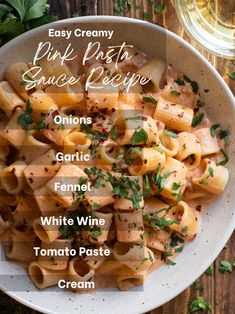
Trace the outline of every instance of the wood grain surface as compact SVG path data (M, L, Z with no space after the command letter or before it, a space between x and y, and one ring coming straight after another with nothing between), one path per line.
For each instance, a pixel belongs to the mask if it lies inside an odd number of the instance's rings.
M204 274L199 278L197 285L201 287L200 291L193 286L189 287L174 299L159 308L147 313L150 314L186 314L188 311L188 302L199 295L204 297L211 305L213 314L235 314L235 268L231 274L227 272L222 274L219 270L221 260L229 260L232 264L235 260L235 233L234 233L226 246L222 251L213 264L214 272L212 276ZM235 95L235 81L230 78L228 74L233 66L232 62L221 58L216 57L207 52L193 42L184 32L177 18L172 1L168 0L164 1L131 0L132 5L120 14L121 15L140 19L144 19L169 29L182 37L188 41L194 46L207 58L223 77ZM51 11L58 19L88 15L118 15L114 8L115 4L113 0L49 0ZM28 313L32 314L37 312L20 305L2 293L0 293L0 314ZM163 13L157 14L153 11L155 6L164 3L166 5Z

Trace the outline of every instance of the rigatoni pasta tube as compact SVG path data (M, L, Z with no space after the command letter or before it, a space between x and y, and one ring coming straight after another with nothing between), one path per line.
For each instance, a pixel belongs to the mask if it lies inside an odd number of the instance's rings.
M143 220L142 211L138 210L137 211L133 211L126 213L121 213L115 212L114 217L115 217L115 221L117 236L118 241L121 242L138 242L143 240L144 227Z
M115 197L114 208L114 209L125 210L131 210L134 208L141 208L144 206L143 193L143 181L142 176L124 176L118 179L119 180L121 185L123 181L125 185L125 181L127 181L128 186L133 186L136 188L134 189L130 189L130 187L127 191L127 195L125 196L126 197L122 196ZM134 198L135 199L137 200L137 196L139 198L139 202L133 202Z
M103 180L99 187L95 186L97 185L92 185L91 189L90 190L85 192L85 198L88 203L88 208L92 209L92 210L101 208L110 204L112 204L114 203L114 199L112 195L113 189L111 183L107 181Z
M22 225L26 222L28 226L32 226L32 221L35 219L40 217L40 211L34 198L34 197L27 195L23 194L20 198L16 208L13 214L14 222L14 223L18 225Z
M20 159L24 160L28 165L33 159L34 159L42 155L47 152L51 147L52 149L52 142L44 136L44 133L40 131L34 130L30 130L32 131L29 131L22 147L19 154Z
M201 155L204 156L212 154L218 153L220 150L216 137L214 137L212 136L209 128L203 128L196 130L194 133L198 140L200 144L201 150Z
M95 238L91 238L91 242L99 243L103 243L107 240L110 227L112 222L113 214L111 213L106 213L100 212L96 211L98 212L94 212L94 217L100 220L102 219L105 222L101 225L102 224L97 224L95 228L96 228L100 231L100 235ZM92 235L92 232L91 233Z
M93 268L86 262L79 257L75 257L69 262L68 273L68 277L70 281L83 282L85 282L92 281L95 272ZM79 289L78 288L79 292L84 292L88 289Z
M26 130L23 130L21 125L18 122L19 117L21 116L23 112L21 108L16 108L14 113L3 131L2 136L10 143L15 147L19 149L23 144L25 140L27 135L25 131Z
M130 161L130 166L129 164L128 169L131 175L136 175L141 176L149 172L157 170L160 163L163 167L164 166L166 159L165 154L157 149L159 148L157 147L153 147L149 148L145 147L141 149L136 148L132 149L129 150L128 154L127 154Z
M42 289L53 286L57 285L59 281L60 280L64 279L65 281L67 278L67 271L65 270L50 270L45 268L41 266L38 262L34 261L35 262L30 263L28 267L28 272L30 277L32 281L36 286L37 288Z
M121 115L115 120L113 125L113 129L115 129L117 133L117 143L120 145L125 145L129 144L134 145L141 145L143 144L148 145L152 145L156 144L157 140L157 126L156 122L152 117L148 116L134 116L135 112L131 113L130 111L125 115ZM140 132L146 136L142 141L137 139L138 135Z
M164 60L157 58L153 58L142 67L138 72L140 75L150 80L147 84L143 85L143 88L144 92L156 92L158 91L161 80L166 67L166 64Z
M9 236L9 238L7 244L5 248L5 253L8 258L23 262L29 262L35 259L35 257L33 247L35 239L35 236L32 234L27 237L26 235L22 237L12 232Z
M16 161L16 162L5 168L1 171L0 179L2 187L9 193L12 194L16 194L20 192L24 187L25 183L25 179L23 174L24 170L27 166L25 162L21 161Z
M24 174L28 183L32 190L36 190L45 185L45 183L49 181L57 172L61 165L57 162L55 153L56 152L52 149L47 152L41 156L33 160L30 165L27 166L24 170Z
M62 204L57 201L53 198L52 199L51 195L45 186L44 186L39 189L33 191L33 192L35 199L36 202L40 210L41 215L44 216L56 216L64 213L64 209Z
M161 251L165 251L165 244L170 242L171 233L167 231L162 229L158 230L154 230L150 228L149 227L146 233L147 233L147 246L154 249Z
M76 152L86 152L90 146L91 145L91 141L84 132L70 132L64 139L64 153L67 154L67 153L72 154Z
M206 158L201 161L202 175L199 177L193 178L192 182L197 185L201 188L214 194L219 194L223 192L224 191L227 184L229 178L229 174L228 169L222 166L218 165L213 161L207 158Z
M166 126L178 131L188 131L191 129L192 119L193 121L194 112L192 109L173 103L167 101L160 97L158 100L157 106L154 115L154 119L159 120L165 123Z
M164 184L162 184L162 180L160 185L164 185L160 187L160 194L165 197L171 199L176 200L180 192L181 196L185 189L186 185L186 177L187 169L185 165L179 161L173 158L169 157L168 157L165 165L162 169L161 173L161 177L165 178L164 180ZM154 181L153 184L154 186Z
M161 150L165 153L167 157L173 157L178 153L179 149L179 143L177 139L178 138L173 138L173 137L166 134L162 131L160 131L158 135L159 140L158 143L159 151Z
M58 108L56 104L54 102L45 92L41 91L36 91L30 95L29 100L31 105L32 111L32 116L36 121L40 121L41 117L49 111L52 110L58 110Z
M78 81L78 83L71 86L68 84L59 87L55 85L52 85L46 88L45 91L49 96L51 98L52 98L55 103L59 108L65 104L67 105L71 105L76 104L83 100L84 99L84 95L82 91L82 87L80 83Z
M0 99L1 109L4 110L5 113L8 118L12 117L13 111L16 107L22 107L23 109L24 103L23 101L13 89L7 81L3 81L1 82L0 83Z
M176 231L180 233L185 237L192 239L198 233L200 225L199 216L191 207L189 207L187 203L183 201L180 201L177 205L169 209L169 210L165 216L165 218L176 222L172 224L168 227L172 230Z
M118 163L121 158L124 151L122 147L118 145L115 141L111 140L105 140L102 145L97 148L96 153L97 156L100 155L100 159L96 161L103 166L107 166L111 165L115 163Z
M147 276L147 272L145 271L141 272L134 272L133 274L125 275L121 275L117 276L117 282L118 288L122 291L127 291L141 285L143 285L145 277Z
M177 154L175 158L183 162L187 167L187 168L192 169L196 168L200 163L201 159L201 148L198 140L194 134L187 132L182 132L178 134L179 149Z
M47 243L54 242L60 235L59 226L42 223L42 219L38 218L33 221L33 228L35 233L41 241Z
M58 255L56 256L48 254L45 256L39 255L37 262L43 267L47 269L56 270L62 270L67 268L69 260L69 256L64 256L66 255L60 256ZM43 242L41 244L41 249L50 250L50 249L57 250L58 253L60 251L58 250L63 250L66 248L71 249L71 242L70 240L62 239L56 239L55 241L51 243L47 243Z
M155 257L152 251L148 248L142 243L134 243L130 244L126 243L116 242L114 246L113 253L114 257L123 264L128 266L130 268L135 271L143 271L149 268L155 261Z
M106 109L110 112L115 109L116 111L118 104L118 87L111 87L111 85L110 84L105 87L106 88L99 89L100 85L98 84L97 83L97 88L95 88L95 84L93 84L93 87L88 89L87 93L88 93L86 98L87 102L88 111L92 112L96 112L102 109Z
M27 64L22 62L19 62L12 65L6 70L5 74L5 78L10 84L13 88L22 98L26 100L28 99L28 95L30 91L26 90L27 83L24 82L23 77L24 73L27 72L28 80L31 76L32 79L32 74L33 73L29 72L29 68Z
M66 208L72 206L72 205L76 200L78 196L77 192L70 189L65 190L60 188L56 189L56 184L66 184L72 186L76 184L79 184L80 180L84 180L84 182L87 181L87 175L78 167L74 165L70 164L65 164L67 165L62 165L60 169L54 177L48 182L47 182L46 186L48 190L54 199L56 199L59 203L63 204Z

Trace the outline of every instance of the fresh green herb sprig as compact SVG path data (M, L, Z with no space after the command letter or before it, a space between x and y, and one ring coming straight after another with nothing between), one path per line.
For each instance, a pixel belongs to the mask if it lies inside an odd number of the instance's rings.
M48 13L48 7L47 0L6 0L0 2L0 46L4 44L10 40L24 32L39 26L45 24L49 23L55 20L53 16Z
M199 311L211 311L211 306L203 297L199 296L197 296L194 300L190 301L188 305L188 309L189 313L193 313Z

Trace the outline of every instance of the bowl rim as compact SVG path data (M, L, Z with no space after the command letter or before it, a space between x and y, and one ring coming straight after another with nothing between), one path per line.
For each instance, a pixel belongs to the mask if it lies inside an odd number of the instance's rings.
M118 23L125 22L134 23L140 25L144 25L161 33L165 32L167 36L180 44L187 49L206 66L213 75L220 86L227 95L235 113L235 98L232 92L218 72L204 56L184 39L171 31L160 26L146 21L133 18L108 15L88 15L60 20L37 27L18 36L10 41L0 48L0 55L7 51L10 47L19 45L22 39L29 39L31 35L49 28L54 25L67 24L75 24L78 22L83 22L91 23L96 22L105 23L114 21ZM217 257L231 236L235 228L235 216L232 217L230 226L224 230L224 235L218 244L218 246L214 248L213 252L210 256L210 263L206 262L206 267L202 262L200 270L196 271L189 281L181 284L174 293L169 293L158 303L154 302L145 304L141 308L145 313L161 306L174 298L181 293L203 274L207 268ZM38 305L36 305L28 301L15 292L11 291L5 291L4 287L2 287L0 282L0 290L22 304L43 313L57 314L57 312L52 311ZM122 292L118 292L120 297ZM40 292L40 290L35 292Z

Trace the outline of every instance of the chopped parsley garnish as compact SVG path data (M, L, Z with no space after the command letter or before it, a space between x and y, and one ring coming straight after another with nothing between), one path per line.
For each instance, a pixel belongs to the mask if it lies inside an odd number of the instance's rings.
M177 264L175 262L168 258L167 257L166 264L171 266L175 266Z
M213 177L214 175L214 171L213 167L209 166L211 167L208 168L209 176Z
M203 297L199 296L198 295L195 299L189 302L188 307L189 313L191 313L199 311L211 311L211 306Z
M46 125L44 121L41 121L37 123L37 129L42 130L40 129L45 129Z
M175 252L178 253L182 252L184 247L185 246L180 246L180 247L175 249Z
M179 224L179 221L175 220L169 220L164 217L159 217L157 216L157 212L155 212L149 215L149 216L146 214L143 215L143 219L144 221L149 223L151 227L153 227L155 229L164 228L174 224ZM165 207L164 210L166 210Z
M207 185L209 183L205 180L201 180L200 179L199 184L203 185Z
M181 229L181 233L187 233L188 232L188 228L186 227Z
M191 84L192 89L195 94L197 94L199 89L198 83L196 81L192 81Z
M111 173L107 173L108 178L113 187L113 195L116 196L122 197L132 201L133 208L140 208L140 203L142 199L141 187L140 187L138 179L132 179L132 181L129 177L123 176L119 178L114 177Z
M77 201L84 201L84 197L85 191L80 190L79 192L78 190L76 191L77 195ZM87 182L87 178L80 178L78 183L80 186L86 184Z
M152 173L151 179L152 179L153 184L155 184L158 188L158 192L159 194L162 190L165 184L166 180L172 173L173 172L168 171L163 175L160 174L160 172L161 164L158 165L157 173Z
M145 188L144 197L145 197L149 196L150 192L150 184L149 179L147 174L145 174L144 179Z
M34 123L33 119L30 114L32 113L32 110L30 100L27 100L26 103L26 111L22 111L24 112L18 117L17 123L21 125L24 130L27 130L30 124Z
M207 93L209 92L209 89L204 89L204 92Z
M203 120L205 115L204 113L200 113L200 114L196 116L193 118L191 126L194 127L195 127L200 124Z
M184 80L177 78L179 79L174 80L174 82L181 86L184 86L185 84Z
M181 184L179 183L174 182L172 186L172 188L175 192L176 191L181 187Z
M181 238L178 236L174 234L173 236L172 234L170 245L172 247L178 246L179 244L183 244L185 241Z
M220 126L220 124L215 124L211 126L210 131L212 137L215 137L216 135L216 128L217 130Z
M188 76L184 75L183 76L184 80L189 83L191 83L192 82L190 78Z
M182 93L175 91L177 90L173 90L170 92L172 95L178 96Z
M229 159L229 158L223 149L220 149L221 152L224 157L224 160L221 161L216 163L216 165L224 165L228 163Z
M222 138L227 146L228 143L228 138L229 134L228 131L224 130L219 130L219 137L222 141Z
M142 98L144 102L149 102L150 103L157 104L157 100L151 96L145 96Z
M135 130L134 134L132 136L130 144L132 145L136 145L144 143L146 143L148 139L148 135L146 131L143 129L139 129L141 130Z
M224 260L220 262L219 272L220 271L222 273L227 272L232 273L232 267L231 263L226 260Z
M205 272L207 274L205 275L212 276L214 272L213 270L213 266L211 265L210 265Z
M105 140L108 138L105 134L102 134L94 132L85 124L81 124L82 129L87 132L87 133L92 135L93 138Z
M167 135L173 138L177 138L178 137L177 134L168 130L163 130L163 134Z
M101 235L102 235L102 234L101 230L97 229L91 231L92 237L92 238L96 239L97 238Z

